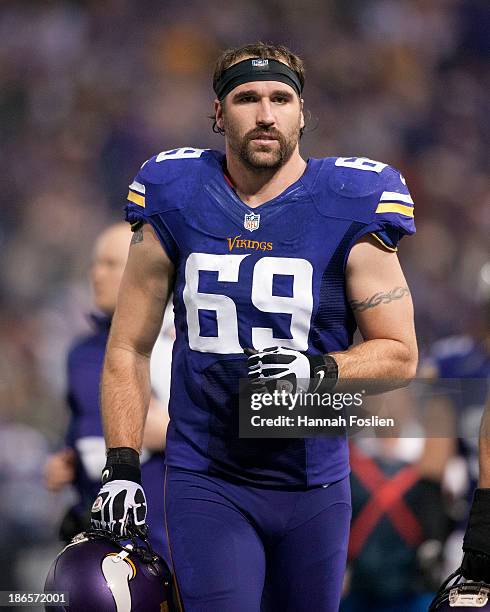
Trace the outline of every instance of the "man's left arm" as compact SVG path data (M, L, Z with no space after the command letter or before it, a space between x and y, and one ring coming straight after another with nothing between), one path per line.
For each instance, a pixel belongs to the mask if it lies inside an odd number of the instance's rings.
M370 237L365 237L355 244L350 253L346 269L346 287L349 301L364 341L346 351L331 353L338 365L339 373L339 384L345 379L381 379L393 381L393 387L401 386L414 377L417 368L418 352L415 331L412 299L396 253L382 248Z
M475 490L468 523L465 534L463 546L464 556L462 564L462 573L466 579L480 581L490 582L490 397L489 395L482 417L479 436L479 477L478 488Z

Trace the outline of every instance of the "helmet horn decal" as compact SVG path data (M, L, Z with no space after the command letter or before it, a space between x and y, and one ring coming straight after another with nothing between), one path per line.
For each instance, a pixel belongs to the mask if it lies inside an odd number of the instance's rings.
M106 555L102 562L102 572L109 588L114 598L117 612L131 612L131 595L129 585L129 581L135 576L135 565L125 557L129 554L125 551L118 554L110 554Z

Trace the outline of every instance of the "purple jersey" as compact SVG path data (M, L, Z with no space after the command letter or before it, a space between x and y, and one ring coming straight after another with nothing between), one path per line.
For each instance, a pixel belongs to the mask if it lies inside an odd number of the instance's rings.
M171 420L167 436L167 465L193 470L256 485L302 489L338 481L348 474L348 450L344 437L276 440L251 440L238 438L238 384L248 374L243 347L261 348L282 346L317 355L349 348L357 325L346 298L344 272L351 247L365 234L374 234L387 248L395 250L401 235L414 233L413 203L401 174L385 164L362 158L338 158L310 159L302 177L275 198L253 209L243 203L223 176L224 155L216 151L185 148L161 153L144 164L129 189L126 220L150 222L175 267L174 304L176 335L173 352L170 412Z

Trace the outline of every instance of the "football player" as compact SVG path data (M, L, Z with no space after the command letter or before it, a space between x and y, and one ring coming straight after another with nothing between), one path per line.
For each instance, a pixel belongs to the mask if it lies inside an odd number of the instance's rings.
M460 547L463 540L463 557L461 565L443 584L431 605L430 610L443 610L455 607L477 607L483 609L489 609L490 577L490 394L489 382L490 378L490 261L481 268L478 282L477 295L480 307L479 315L473 319L473 334L452 337L439 341L434 347L426 369L431 376L442 378L441 392L446 386L446 395L438 393L447 413L452 414L453 428L458 431L459 452L466 459L468 476L467 497L470 507L468 522L462 520L448 542L448 564L453 570L460 557ZM444 379L456 379L459 384L455 387L450 380L444 384ZM479 426L479 440L474 436Z
M478 487L475 491L468 524L464 538L463 549L465 553L462 567L464 577L473 580L482 580L490 584L490 438L490 399L489 397L482 419L480 431L480 444L479 448L480 472Z
M144 163L129 189L127 215L134 232L108 345L102 384L102 404L108 456L100 495L94 505L97 516L103 495L106 506L124 498L124 514L106 525L124 531L127 521L143 523L145 510L139 463L145 417L150 396L149 359L169 294L172 290L177 334L173 351L169 430L167 435L166 518L173 572L185 611L212 612L275 610L333 612L338 609L346 558L351 509L347 441L344 436L270 440L240 439L238 435L238 381L246 376L294 381L313 379L314 388L339 389L351 378L395 379L404 385L416 373L417 353L411 296L395 253L401 236L414 233L413 202L402 175L387 164L353 156L303 160L298 145L304 128L303 105L304 70L302 60L286 48L258 43L223 52L214 72L215 130L224 135L225 152L186 147L160 153ZM357 325L365 341L349 349Z
M465 578L472 580L490 582L490 389L489 385L490 375L490 261L481 268L478 286L478 295L482 308L482 332L472 340L469 352L471 359L466 359L467 367L465 375L483 380L474 381L474 386L481 393L483 388L487 395L486 402L481 419L479 437L478 460L479 471L477 486L474 492L469 519L464 538L463 546L464 554L462 566L462 572ZM472 365L473 370L468 374L468 364Z
M100 487L100 474L105 462L105 449L99 405L99 390L103 359L112 317L115 307L120 283L127 257L131 233L127 224L120 222L109 227L99 236L95 244L90 277L97 314L91 315L93 332L76 341L69 353L67 362L68 390L67 394L70 411L70 420L66 438L66 447L50 457L45 467L45 484L49 490L58 491L72 482L80 499L66 514L61 526L60 535L67 542L76 534L89 526L91 505ZM150 538L155 549L161 554L167 554L166 537L162 522L163 512L163 494L161 482L164 471L164 448L166 428L168 420L166 411L153 396L144 433L143 479L150 501L148 521L150 525Z
M488 438L490 430L488 410L484 412L485 401L490 391L488 381L490 377L490 263L486 263L481 269L476 293L480 310L472 322L472 333L444 338L435 343L428 358L422 368L422 375L434 379L437 392L431 402L438 405L438 411L445 414L445 421L448 425L448 435L458 436L456 452L466 461L467 474L466 499L469 507L473 502L472 517L465 541L464 549L470 553L466 555L465 574L469 577L478 575L471 570L472 551L475 545L473 526L476 514L485 515L490 507L484 500L488 494L486 490L490 485L489 467L485 458L488 454ZM448 543L448 564L453 570L455 563L459 563L461 543L466 525L467 514L464 512ZM480 441L476 434L480 426ZM490 579L490 568L487 579ZM453 381L459 381L456 386Z

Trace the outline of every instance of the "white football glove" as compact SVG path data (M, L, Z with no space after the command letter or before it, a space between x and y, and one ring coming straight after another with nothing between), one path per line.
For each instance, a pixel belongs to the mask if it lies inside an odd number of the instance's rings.
M141 527L145 525L147 509L146 497L140 484L127 480L115 480L106 483L100 490L91 510L91 524L94 528L108 530L118 536L126 535L128 523L132 523L136 527Z
M128 527L132 526L142 534L147 530L145 525L147 510L146 498L141 483L141 472L139 454L132 448L121 447L108 449L106 465L102 473L102 486L92 506L91 513L91 526L96 529L110 530L115 536L124 536L128 534Z
M335 359L330 356L309 355L295 350L282 347L271 347L258 352L251 349L243 350L248 356L248 377L253 382L259 384L260 379L274 379L278 381L276 389L291 392L326 392L332 390L338 380L338 368Z

